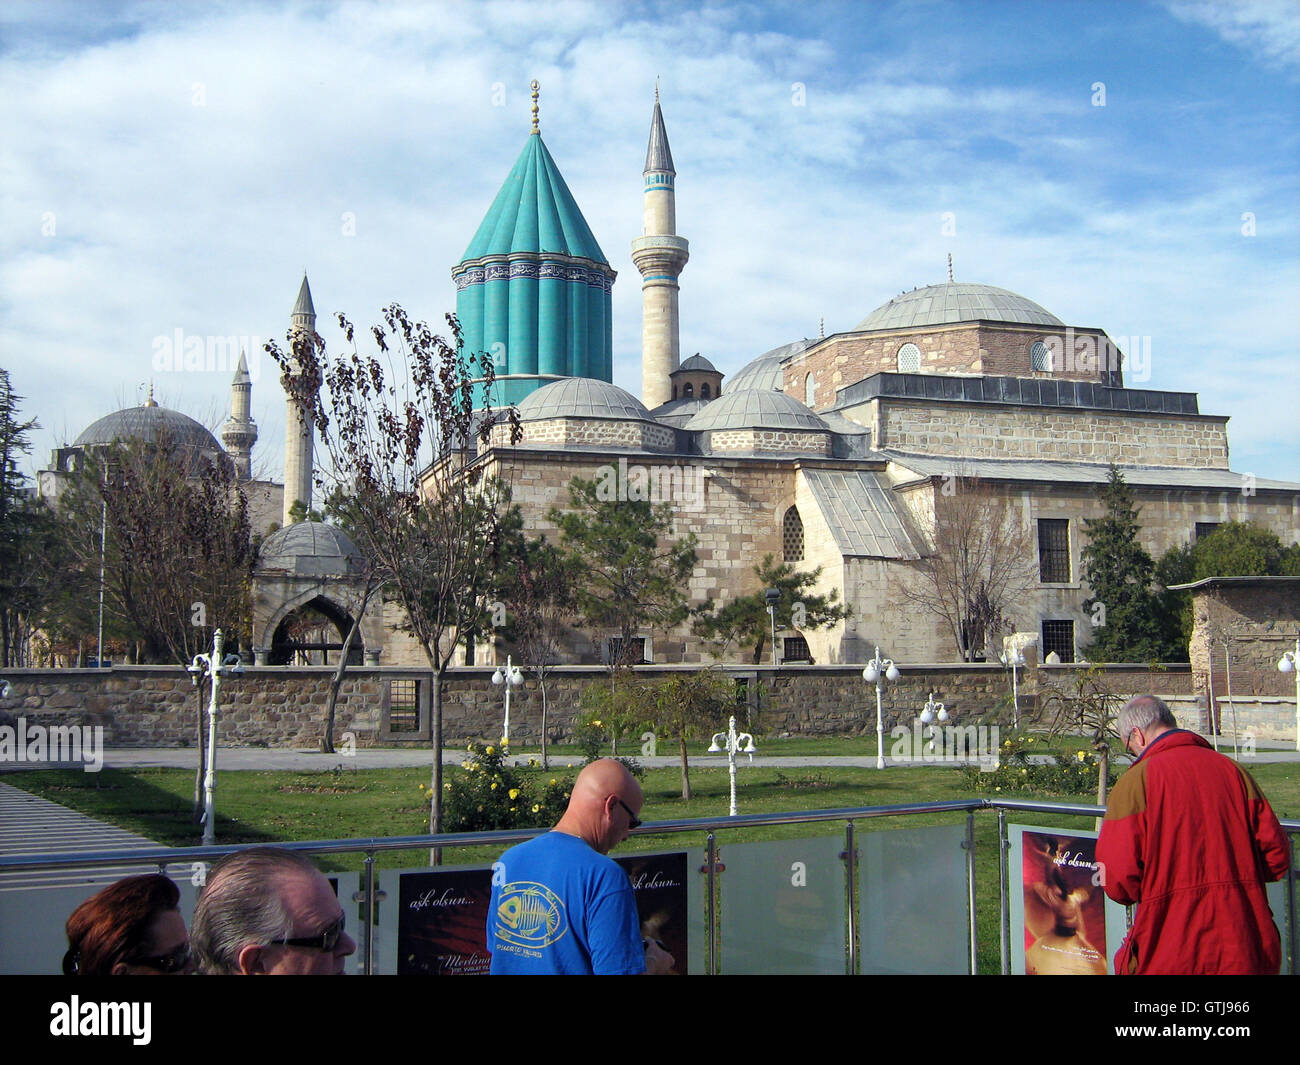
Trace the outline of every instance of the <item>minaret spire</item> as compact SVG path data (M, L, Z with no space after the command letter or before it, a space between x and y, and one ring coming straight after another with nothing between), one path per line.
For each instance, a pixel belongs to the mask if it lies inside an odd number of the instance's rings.
M670 400L672 394L669 376L680 364L678 278L689 257L688 241L676 235L675 200L675 172L656 85L655 98L644 172L643 235L632 242L632 259L643 278L643 357L642 400L651 410Z
M248 371L245 353L241 350L240 360L232 381L230 415L222 427L222 440L235 465L240 480L251 480L251 450L258 437L258 430L251 416L251 378Z
M300 502L310 511L313 489L313 455L314 439L312 417L313 398L306 393L308 384L301 370L297 352L299 345L311 344L315 334L316 315L305 270L302 283L290 317L291 356L295 365L295 372L283 375L281 380L286 394L286 410L283 512L283 525L292 524L291 511L295 502Z

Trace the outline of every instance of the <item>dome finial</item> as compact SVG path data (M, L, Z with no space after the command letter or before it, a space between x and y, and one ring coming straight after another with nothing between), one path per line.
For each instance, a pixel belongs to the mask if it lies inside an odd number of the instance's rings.
M953 283L953 263L952 254L950 251L947 256L948 274L948 279L949 283Z
M145 407L157 407L158 405L154 398L154 389L152 379L148 384L148 388L147 397L143 405Z
M532 103L531 111L532 113L532 123L531 134L539 134L539 108L538 103L540 86L537 80L533 79L530 84Z
M660 81L659 76L656 76L655 87L655 102L659 103L660 99L659 82Z

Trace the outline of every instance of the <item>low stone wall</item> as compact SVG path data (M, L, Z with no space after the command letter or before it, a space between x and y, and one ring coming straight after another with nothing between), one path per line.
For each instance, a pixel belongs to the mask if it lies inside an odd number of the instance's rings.
M12 724L21 715L31 724L102 724L109 746L191 746L198 740L197 695L186 671L175 666L114 667L103 670L11 670L3 674L13 687L10 698L0 700L0 724ZM837 735L870 734L875 730L875 688L862 680L862 666L726 667L738 684L737 718L763 734ZM223 681L219 741L222 745L312 748L320 744L332 667L248 667L243 674ZM429 742L430 672L392 667L352 667L344 678L336 712L335 741L350 732L358 746ZM886 731L899 723L910 725L931 692L957 722L992 712L1010 697L1010 676L996 664L908 665L898 681L884 685L881 713ZM492 667L453 668L443 686L444 737L449 745L476 738L495 739L502 731L502 691L490 683ZM583 689L609 680L602 666L556 667L548 677L549 732L553 741L569 735ZM1193 678L1187 665L1154 672L1143 666L1112 666L1105 669L1115 693L1126 695L1152 691L1184 702L1194 696ZM541 734L541 696L532 677L512 695L511 733L516 742L537 743ZM1021 716L1031 716L1044 683L1068 683L1074 666L1029 667L1020 674ZM391 705L394 680L415 691L419 710L419 728L398 733ZM653 677L698 668L694 666L649 666L637 670Z

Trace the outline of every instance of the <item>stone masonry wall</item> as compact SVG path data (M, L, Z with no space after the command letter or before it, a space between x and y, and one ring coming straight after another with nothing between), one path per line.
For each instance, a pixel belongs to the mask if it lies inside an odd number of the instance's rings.
M1228 469L1226 418L1211 416L1184 416L1118 413L1024 406L1011 407L974 404L919 403L892 399L872 401L879 406L873 446L920 454L959 455L968 458L1113 462L1123 465L1146 465Z
M898 350L906 343L915 343L921 351L921 373L1037 377L1073 380L1100 381L1104 378L1098 369L1064 368L1051 374L1031 371L1030 349L1036 341L1048 342L1055 335L1058 347L1063 344L1061 333L1039 326L982 326L976 323L963 323L918 330L901 330L884 333L846 333L829 337L792 359L784 368L783 391L804 403L807 375L812 373L815 387L814 408L819 410L834 406L837 390L879 372L898 372ZM1074 330L1072 336L1094 338L1099 347L1106 335L1101 330Z
M195 741L195 693L183 668L159 666L84 670L10 670L6 674L14 688L10 698L0 701L0 724L12 724L21 715L30 725L75 724L103 725L107 746L192 746ZM744 684L748 701L738 706L737 716L764 734L842 735L873 732L875 725L875 688L863 682L860 666L753 667L736 665L726 670ZM317 747L323 724L329 668L254 667L224 683L218 741L222 746ZM989 712L1009 693L1009 680L999 665L905 665L900 681L885 686L883 705L886 729L900 722L909 725L932 691L957 721ZM428 743L428 672L359 667L349 671L339 701L335 739L350 731L360 747L398 741L383 732L385 696L389 681L417 679L422 703L422 730L407 741ZM452 669L444 686L444 730L449 745L499 736L502 717L501 692L490 683L491 668ZM582 690L591 683L608 683L608 674L601 667L561 667L552 672L548 685L552 739L568 736ZM1173 696L1191 689L1187 668L1158 673L1115 667L1116 691L1127 694L1152 690ZM541 696L531 675L512 698L512 737L519 743L539 740ZM1032 707L1039 680L1032 669L1021 677L1021 711ZM637 672L660 677L677 667L666 667L640 667Z

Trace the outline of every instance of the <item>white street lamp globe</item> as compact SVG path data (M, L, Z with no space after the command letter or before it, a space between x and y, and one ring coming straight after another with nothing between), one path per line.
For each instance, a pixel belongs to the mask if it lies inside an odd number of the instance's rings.
M874 662L867 665L862 674L865 681L869 683L876 683L879 677L878 668Z
M934 719L934 715L928 707L922 710L920 715L920 719L923 724L930 724Z
M1278 663L1278 670L1285 673L1293 672L1296 668L1290 655L1285 653Z
M950 719L946 710L947 709L940 705L937 716L937 720L940 722L945 722Z
M893 682L898 680L900 676L899 669L891 662L885 674L887 680Z
M499 667L493 674L491 680L492 684L497 685L501 685L504 681L504 676L502 671Z

